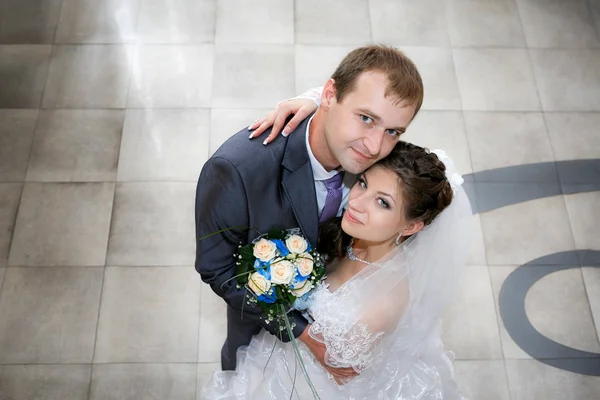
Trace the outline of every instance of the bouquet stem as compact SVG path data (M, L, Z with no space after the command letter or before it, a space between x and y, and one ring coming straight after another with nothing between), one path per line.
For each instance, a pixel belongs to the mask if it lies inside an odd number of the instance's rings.
M294 336L290 322L283 304L279 304L280 312L285 324L285 327L289 337L291 338L291 343L293 347L296 354L296 357L299 362L302 372L312 392L315 399L321 400L307 372L303 361L301 357L300 351L298 345Z

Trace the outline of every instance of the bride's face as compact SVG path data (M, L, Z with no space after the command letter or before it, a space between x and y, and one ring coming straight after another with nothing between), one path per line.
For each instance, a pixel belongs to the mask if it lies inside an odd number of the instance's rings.
M349 196L348 206L342 220L342 227L343 231L355 238L378 243L395 240L398 234L407 223L403 215L403 201L401 193L400 182L396 173L376 165L358 177L357 182L351 190Z

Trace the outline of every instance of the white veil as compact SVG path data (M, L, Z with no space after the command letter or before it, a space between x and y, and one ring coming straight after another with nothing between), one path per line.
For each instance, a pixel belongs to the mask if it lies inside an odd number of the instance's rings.
M333 367L352 367L361 374L341 387L351 389L353 393L364 392L366 398L377 398L377 391L385 398L395 390L388 385L398 385L396 398L419 399L428 387L441 387L440 382L450 378L443 376L444 367L451 375L450 358L444 350L441 341L441 315L451 302L458 287L462 269L469 253L473 228L473 217L470 202L462 186L462 178L456 173L452 161L441 151L434 151L446 166L446 174L454 190L454 196L449 206L421 231L406 240L380 260L366 267L334 292L320 291L316 295L330 297L326 299L315 299L311 312L315 319L308 333L327 346L326 362ZM415 393L407 397L407 390Z

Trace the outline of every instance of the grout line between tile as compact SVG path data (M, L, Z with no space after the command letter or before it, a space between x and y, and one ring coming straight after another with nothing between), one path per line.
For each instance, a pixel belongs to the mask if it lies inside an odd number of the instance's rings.
M457 67L453 48L450 48L450 54L452 61L454 75L461 104L460 115L467 145L467 149L469 156L469 161L471 168L472 174L475 174L475 170L473 164L471 152L471 148L466 120L465 111L463 104L463 95L461 92L457 70ZM478 212L479 220L478 226L482 234L484 254L486 265L488 268L488 276L489 274L489 263L487 251L485 244L485 233L483 229L483 225L481 219L481 214L483 213ZM475 179L473 182L474 200L478 211L479 209L478 199Z
M94 338L94 342L92 350L92 356L90 372L90 378L88 388L88 393L87 398L89 400L91 396L92 384L92 380L94 368L94 363L96 355L96 351L99 328L100 315L101 311L102 300L104 295L104 287L106 272L106 266L103 266L103 272L102 279L100 284L101 289L98 304L98 311ZM113 209L114 207L114 195L113 197ZM108 245L108 239L107 242Z
M139 110L151 111L158 110L160 111L165 110L226 110L260 110L271 109L272 107L251 106L247 107L234 105L229 107L215 106L206 105L208 106L181 107L173 106L137 106L115 107L71 107L67 106L55 107L25 108L4 108L0 107L0 110L51 110L55 111L62 110L85 111L95 110L116 111ZM458 112L462 111L476 113L496 113L543 114L600 114L600 109L596 110L570 110L566 111L562 110L512 110L506 109L502 110L486 109L465 109L461 107L452 109L436 108L421 108L421 112ZM458 88L459 94L460 97L460 88Z
M583 267L585 266L582 262L581 257L578 257L579 268L580 274L582 280L584 292L587 300L588 307L592 321L593 328L596 332L596 337L600 345L600 333L595 326L597 326L593 310L591 306L591 302L586 282L583 273ZM573 219L570 211L566 201L566 194L563 194L562 197L566 212L569 223L569 227L573 240L575 250L579 250L575 238L573 228ZM562 183L561 185L561 193L562 191Z
M92 385L92 381L94 366L93 362L90 366L89 373L88 387L87 396L87 400L90 400L91 396Z
M593 11L590 0L587 0L586 3L588 11L594 26L594 30L595 30L597 40L600 41L600 21L596 19L594 14ZM599 16L600 18L600 13Z
M498 332L503 358L504 371L509 400L513 399L512 390L512 386L509 375L505 351L505 345L502 339L502 332L501 323L503 324L501 312L498 302L500 300L494 295L495 310L497 310L497 324ZM524 46L527 52L527 57L529 64L529 68L536 87L536 93L540 107L540 110L535 112L543 112L543 107L540 96L537 82L531 60L528 44L527 36L523 25L523 21L519 7L518 0L514 1L515 10L519 22L519 26L523 38ZM492 287L492 294L494 292L490 267L489 262L487 249L485 245L485 233L481 225L482 235L484 235L484 246L486 261L488 265L488 273ZM480 215L480 224L482 224L481 217ZM546 135L548 130L546 126ZM477 199L477 192L475 196Z
M57 39L58 31L62 21L63 9L65 6L65 0L61 0L61 3L57 19L56 28L55 26L52 42L52 44L55 44Z
M151 46L160 47L174 47L190 47L211 45L215 44L214 40L204 40L185 42L141 42L138 40L123 40L125 41L102 42L56 42L52 44L57 47L74 47L97 46L112 46L127 47L144 46L153 47ZM225 44L242 45L262 45L263 43L233 42L228 42ZM25 45L23 44L6 44L9 45ZM269 43L273 45L278 45L275 43Z
M527 37L524 26L519 4L519 0L509 0L512 1L515 7L516 16L517 16L519 22L519 26L523 39L524 46L521 48L525 48L525 49L529 48L529 45Z
M506 382L507 391L508 391L509 400L512 400L512 396L511 385L508 372L508 367L506 358L503 359L504 370Z
M27 165L23 176L23 180L15 183L22 183L21 192L19 196L17 208L13 220L13 230L11 234L11 238L8 247L8 251L6 261L6 267L10 266L9 260L17 228L18 217L21 209L22 199L23 201L23 195L27 181L26 180L28 172L31 159L31 155L39 122L41 110L37 109L36 119L34 124L31 142L29 148L29 152L28 156ZM1 285L4 286L4 278ZM1 286L0 288L0 294L1 292ZM6 276L6 269L5 274Z
M0 366L12 367L21 366L80 366L103 365L169 365L183 365L206 364L216 364L216 362L181 362L159 361L149 361L147 362L110 362L88 363L82 363L78 362L70 363L0 363Z
M54 42L53 45L58 46L133 46L137 45L142 46L181 46L185 47L206 45L227 46L231 45L236 46L292 46L299 45L307 47L346 47L350 46L359 47L368 43L365 42L358 42L347 44L342 44L335 42L330 43L326 42L320 43L307 42L301 43L283 43L271 42L273 43L240 41L215 42L214 40L202 40L186 42L154 42L150 41L146 42L142 42L134 40L129 40L125 41L101 42ZM448 46L420 44L401 44L395 43L395 45L405 47L439 48L464 49L470 49L474 50L485 49L498 50L502 49L511 50L528 49L554 51L573 51L585 50L598 51L598 48L549 47L510 46L502 45L496 45ZM17 46L32 45L31 43L7 43L0 46Z
M544 125L546 135L552 154L555 165L557 160L553 144L549 133L549 129L545 114L544 105L541 96L538 81L532 59L531 52L532 47L527 47L527 56L530 70L535 86L538 99L540 106L540 110ZM569 221L569 230L575 249L577 248L572 226L572 220L569 214L564 193L561 179L558 170L558 165L555 170L557 182L559 183L559 188L561 195L563 205ZM524 33L524 27L521 12L517 1L517 14ZM588 304L589 302L589 296L588 298Z
M214 4L215 4L214 10L214 14L213 16L214 20L213 35L211 43L216 44L217 40L217 27L219 15L219 2L220 1L216 0Z
M128 72L127 82L124 101L124 108L126 111L129 107L129 97L131 90L133 70L135 65L136 54L138 50L139 42L139 34L140 22L144 5L146 3L142 2L138 3L137 16L135 26L135 40L128 45L132 46L128 49L127 54L130 58L129 62L127 66ZM122 145L123 132L124 126L122 130L121 141L121 146L119 150L119 155ZM117 167L117 174L118 172L118 165ZM111 222L112 225L112 219Z
M56 42L43 44L21 43L0 43L0 46L19 46L42 45L57 47L70 46L155 46L176 46L187 47L213 45L216 46L227 46L231 45L236 46L282 46L325 47L359 47L368 43L365 42L358 42L349 44L329 43L291 43L275 43L253 42L224 42L218 43L213 40L205 40L190 42L142 42L131 40L132 41L98 42ZM528 49L546 51L583 51L600 52L600 48L550 47L529 46L525 45L521 46L492 45L466 46L458 46L450 45L446 46L422 44L418 45L412 44L402 44L394 43L395 46L407 47L430 48L437 48L463 50L523 50Z
M155 184L166 184L170 183L181 184L189 184L191 183L196 184L198 180L68 180L70 181L64 180L61 181L57 180L42 181L40 180L32 180L28 181L24 181L21 183L55 184L100 184L104 183L125 184ZM20 183L22 182L5 182L8 183Z
M533 65L531 54L531 50L532 48L528 46L528 40L525 31L519 3L518 1L515 1L517 17L518 17L520 25L526 45L526 49L529 66L529 72L530 72L535 85L536 93L540 107L539 112L541 112L543 118L544 109L544 105L540 95L539 84L535 73L535 69ZM546 133L549 139L548 128L544 117L544 124L546 129ZM556 159L553 152L554 161L556 162Z
M101 287L100 296L98 304L98 311L92 356L92 366L90 374L90 380L88 390L88 400L91 396L93 372L94 368L94 363L96 356L96 350L98 341L99 325L102 307L102 301L104 296L106 272L107 267L106 267L108 259L108 251L110 243L110 239L115 209L115 202L117 187L116 181L113 185L113 195L109 218L109 226L107 234L107 239L104 264L103 269L103 274L101 282ZM121 146L122 144L123 136L122 134L125 121L125 113L123 113L123 118L121 126ZM118 171L118 167L120 155L121 147L120 145L117 154L117 162L116 171Z
M494 304L494 312L496 312L496 319L498 338L503 359L506 359L505 347L505 343L502 339L502 330L501 325L504 324L500 310L499 299L495 294L494 289L493 280L490 267L488 264L487 268L488 276L491 290ZM497 292L500 293L500 290Z
M49 44L49 53L46 59L46 72L45 77L43 81L43 86L38 103L37 108L40 112L43 107L43 103L46 93L48 87L48 83L50 79L50 74L51 66L53 58L55 51L55 44ZM39 117L39 112L38 115Z
M579 270L583 285L583 289L587 300L588 309L589 309L592 322L593 328L596 333L596 339L598 344L600 344L600 332L596 329L597 323L600 321L596 321L593 310L591 306L591 301L585 278L583 273L583 269L584 267L582 264L579 269Z
M121 269L132 268L155 269L162 268L189 268L193 266L193 262L190 262L190 264L172 264L150 265L146 264L132 265L78 265L66 265L62 264L58 265L19 265L0 267L0 268L25 269L41 268L46 269L58 268L75 269L84 269L105 268L103 267L112 268L117 268Z
M464 112L466 111L464 108L463 93L461 93L461 87L457 71L457 66L454 48L450 47L450 53L456 82L458 94L460 99L460 104L461 102L460 108L461 116L463 120L463 126L465 126L464 117ZM469 149L469 156L471 156L470 151ZM466 131L465 129L465 133L466 135ZM472 165L472 160L471 163Z
M371 1L367 1L367 20L369 25L370 39L370 43L375 43L373 31L372 15L371 10L372 3Z
M450 33L451 20L449 11L448 10L448 5L449 7L448 1L444 1L442 7L444 7L444 18L445 30L447 41L447 47L450 49L451 53L453 48L459 48L456 46L454 46L451 34Z

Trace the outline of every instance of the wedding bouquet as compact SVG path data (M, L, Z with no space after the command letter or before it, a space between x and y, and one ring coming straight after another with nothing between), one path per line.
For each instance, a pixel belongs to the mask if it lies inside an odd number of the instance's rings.
M238 247L238 252L234 256L236 260L236 268L235 275L238 282L238 287L246 287L248 293L249 301L259 306L265 314L263 318L269 323L275 320L279 323L279 329L283 331L287 328L294 329L294 323L290 324L287 314L291 309L302 309L300 304L304 302L325 274L326 269L321 255L313 249L309 242L301 234L298 228L289 230L280 230L276 229L258 237L252 243Z
M280 331L286 331L291 340L298 363L315 399L321 400L309 377L292 330L296 326L288 319L288 314L292 309L301 310L306 308L306 300L325 275L326 270L323 258L302 235L299 228L285 230L281 229L274 229L265 234L259 232L252 228L244 227L230 227L207 235L198 240L203 240L211 236L233 229L245 228L255 230L259 235L252 243L245 245L240 244L235 255L235 274L230 280L237 279L237 288L245 287L248 297L248 302L252 302L262 309L264 314L262 318L269 322L277 321Z

